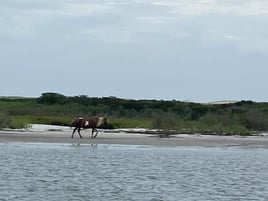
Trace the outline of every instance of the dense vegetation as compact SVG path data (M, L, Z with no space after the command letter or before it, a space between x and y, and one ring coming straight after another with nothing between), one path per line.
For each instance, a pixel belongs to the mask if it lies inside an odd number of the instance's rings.
M196 132L201 133L238 134L249 134L268 130L268 103L258 103L250 101L242 101L231 104L203 104L177 101L149 100L134 100L122 99L114 97L106 97L100 98L84 96L77 96L69 97L55 93L44 93L38 98L0 98L0 128L10 127L11 128L19 128L31 123L39 123L59 125L68 125L72 119L77 116L109 116L112 128L138 127L171 130L175 130L182 133L192 133Z

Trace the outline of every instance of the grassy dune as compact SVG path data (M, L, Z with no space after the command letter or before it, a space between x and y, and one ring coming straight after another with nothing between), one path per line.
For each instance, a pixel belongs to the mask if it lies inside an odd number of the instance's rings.
M0 128L20 128L27 127L28 124L34 124L69 125L73 118L79 116L108 116L111 124L111 128L148 128L168 130L173 130L183 133L207 133L230 134L239 134L244 135L266 131L268 130L268 103L258 103L250 101L243 101L230 103L214 104L204 104L184 102L172 100L173 101L151 100L131 100L121 99L114 97L93 98L85 96L66 97L64 95L52 93L45 93L38 98L24 98L18 97L8 98L4 97L0 98Z

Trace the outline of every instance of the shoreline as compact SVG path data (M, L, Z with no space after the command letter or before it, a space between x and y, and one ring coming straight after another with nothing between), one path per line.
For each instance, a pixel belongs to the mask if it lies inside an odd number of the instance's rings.
M91 130L82 130L81 133L84 139L80 139L78 134L76 132L73 139L71 138L72 130L68 127L41 125L33 125L32 128L20 130L14 130L10 129L6 130L0 130L0 142L19 142L42 143L55 143L78 144L110 144L133 145L140 145L161 146L165 147L186 146L220 147L241 146L268 146L268 136L266 132L262 135L250 136L231 136L213 135L191 134L187 134L165 135L163 136L155 134L144 134L132 132L130 133L123 130L118 131L118 130L106 132L104 131L100 131L96 139L91 139Z

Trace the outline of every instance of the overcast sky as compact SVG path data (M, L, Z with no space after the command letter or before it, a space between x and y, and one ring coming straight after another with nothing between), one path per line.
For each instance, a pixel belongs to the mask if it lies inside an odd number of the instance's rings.
M239 100L268 101L268 0L262 0L22 0L0 0L0 66L1 70L0 87L0 96L21 96L38 97L44 92L56 92L67 96L82 95L87 95L91 97L99 97L114 96L122 98L139 99L187 100L197 102L207 102L225 100Z

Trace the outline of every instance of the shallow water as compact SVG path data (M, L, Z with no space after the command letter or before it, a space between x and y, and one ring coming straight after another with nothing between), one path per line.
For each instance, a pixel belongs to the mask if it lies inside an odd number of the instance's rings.
M234 147L209 148L201 147L165 147L139 146L107 145L79 145L57 144L11 143L0 143L0 200L122 200L150 200L154 201L163 200L231 200L268 200L268 148L262 147L246 147L242 148Z

